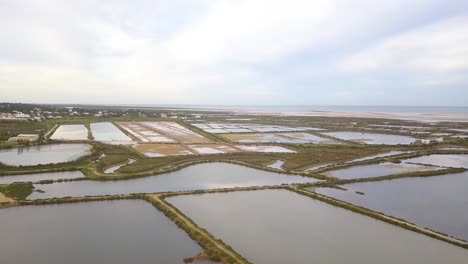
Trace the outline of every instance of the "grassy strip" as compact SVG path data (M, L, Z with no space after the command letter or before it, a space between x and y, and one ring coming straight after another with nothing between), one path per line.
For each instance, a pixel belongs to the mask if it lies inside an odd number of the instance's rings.
M88 132L87 135L88 133L88 140L94 140L94 136L93 136L91 127L90 126L90 122L85 122L84 125L86 128Z
M45 133L43 140L49 140L50 137L54 134L57 129L58 129L59 125L55 124L52 128Z
M360 178L347 180L335 179L333 183L341 185L346 184L362 182L367 182L380 181L397 179L401 178L416 177L427 177L447 175L458 173L462 173L468 170L461 168L447 168L449 169L431 171L427 171L411 172L399 174L390 175L378 177L366 178Z
M386 215L380 212L373 211L369 209L332 198L327 196L322 195L312 192L292 187L288 187L284 189L286 189L294 192L329 204L335 206L376 219L394 225L396 225L405 229L419 233L436 239L450 243L454 245L462 247L468 250L468 242L462 240L457 238L450 237L449 235L425 228L419 227L419 229L417 225L410 223L405 220Z
M18 200L24 200L32 193L34 188L32 184L33 183L11 183L13 184L5 185L0 185L0 192L4 194L6 196L13 199Z
M135 136L125 129L124 129L116 122L112 122L113 125L117 127L120 131L132 139L132 140L136 142L140 142L141 141L137 138Z
M76 203L85 202L102 201L113 200L136 199L143 199L145 195L139 194L130 194L126 195L110 195L96 196L74 197L53 198L32 200L19 201L19 205L38 205L59 204Z
M175 160L165 163L156 165L156 168L152 169L154 167L151 163L148 170L144 172L138 173L129 173L127 168L135 165L136 163L138 167L140 160L132 164L127 165L119 169L119 173L126 173L126 175L122 174L113 176L106 175L102 175L96 172L96 170L91 167L84 168L83 171L86 175L88 177L94 180L117 180L130 179L158 175L176 171L196 164L218 162L229 163L266 171L276 173L281 173L287 175L299 175L315 179L320 178L319 175L313 174L308 174L299 172L295 173L289 172L280 172L275 169L262 166L254 165L240 161L223 158L217 158L210 155L206 156L201 156L197 159L184 159L179 161ZM150 159L147 161L152 161L155 159Z
M205 230L197 226L194 222L184 215L177 209L162 199L156 199L148 196L144 199L150 203L163 213L170 219L180 228L184 230L187 234L203 248L212 261L220 261L224 263L250 263L249 261L240 255L222 241L215 238ZM211 241L215 240L219 244L223 246L221 248ZM227 249L231 252L226 253L225 249ZM237 256L234 258L231 254ZM241 262L237 261L241 259Z

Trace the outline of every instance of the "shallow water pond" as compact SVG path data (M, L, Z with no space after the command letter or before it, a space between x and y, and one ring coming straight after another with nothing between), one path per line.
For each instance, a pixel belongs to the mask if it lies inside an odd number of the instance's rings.
M432 155L425 156L409 159L403 160L403 162L412 163L426 164L430 165L446 167L463 168L467 168L468 170L468 155L444 154L436 154Z
M338 138L340 139L352 141L360 143L371 144L395 145L408 145L415 142L415 138L407 136L394 135L384 134L362 133L358 132L326 132L322 134Z
M367 165L357 166L336 170L325 173L328 177L329 176L341 179L349 179L368 178L385 176L389 175L406 173L413 172L429 171L440 170L441 168L437 167L421 165L400 163L390 163L385 163Z
M59 127L57 129L54 133L50 138L50 139L57 140L87 140L88 138L88 130L84 125L80 124L78 125L62 125Z
M382 153L378 154L361 158L360 158L345 162L346 163L352 163L357 162L370 160L380 158L389 157L403 154L407 154L414 153L411 151L388 151L390 152Z
M342 186L350 191L327 188L319 188L317 192L331 197L375 210L390 215L407 220L421 226L425 227L463 239L468 241L468 188L468 172L457 174L419 178L403 178L385 181L358 183L344 185ZM355 194L356 191L363 192L364 195Z
M195 222L199 226L225 242L253 263L334 263L374 263L385 264L402 263L421 264L464 263L468 257L468 251L458 247L340 208L285 190L263 190L261 191L251 191L177 196L168 198L167 201L175 206Z
M284 161L280 160L275 161L273 164L268 165L269 168L273 168L275 169L282 170L282 166L284 163Z
M141 200L122 200L116 201L89 202L70 204L30 206L8 208L0 210L0 233L4 239L0 239L0 263L71 264L106 263L120 264L137 263L141 264L168 263L183 263L183 259L201 253L202 249L185 233L149 203Z
M105 142L108 141L132 141L132 139L125 134L119 129L116 126L109 122L102 122L100 123L93 123L90 125L94 140L99 141Z
M308 171L312 171L321 169L332 166L338 164L348 164L356 162L366 161L375 159L379 158L390 157L399 155L412 153L412 151L391 151L383 153L382 153L370 156L368 156L347 161L340 163L341 162L334 163L330 163L315 165L309 167L304 170Z
M0 149L0 162L12 166L31 166L44 164L70 162L83 156L91 154L91 150L92 146L87 144L49 144L47 145L41 145L24 147L4 149Z
M105 170L104 173L108 174L112 174L113 173L122 167L126 165L131 164L137 161L135 160L130 158L124 163L113 166L110 167Z
M27 199L39 199L55 197L97 195L119 194L142 193L148 193L168 191L202 190L209 189L242 187L298 183L315 182L319 180L301 176L276 173L254 169L243 166L233 164L216 162L193 165L177 171L143 178L115 181L80 181L49 184L42 185L37 183L35 187L45 192L44 193L34 192Z
M85 177L81 171L66 171L62 172L39 173L31 174L26 174L7 176L1 176L0 174L0 184L8 184L16 182L36 182L44 180L51 180L68 179L72 179L81 178Z

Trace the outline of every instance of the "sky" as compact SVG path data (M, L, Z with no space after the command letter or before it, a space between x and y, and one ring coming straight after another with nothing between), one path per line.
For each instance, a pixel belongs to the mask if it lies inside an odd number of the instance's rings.
M130 1L118 0L0 0L0 102L107 104L155 104L304 105L403 105L468 106L468 0L398 0L386 1L364 0L290 0L286 1L268 0L134 0Z

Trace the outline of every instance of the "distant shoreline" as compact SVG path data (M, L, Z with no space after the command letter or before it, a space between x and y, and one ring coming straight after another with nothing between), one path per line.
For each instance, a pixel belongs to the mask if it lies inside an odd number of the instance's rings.
M77 107L85 109L118 109L122 110L131 109L138 109L164 111L183 111L206 112L231 112L236 114L257 115L288 116L333 117L364 118L391 119L424 122L468 122L468 106L343 106L318 106L294 105L290 106L286 105L191 105L173 104L161 105L139 104L118 105L70 104L37 104L23 103L30 105L45 105L61 107ZM0 103L0 104L10 104L8 103Z

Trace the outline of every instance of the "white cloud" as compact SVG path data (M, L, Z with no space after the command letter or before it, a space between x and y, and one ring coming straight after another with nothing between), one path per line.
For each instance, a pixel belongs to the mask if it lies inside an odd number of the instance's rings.
M283 1L275 0L207 0L190 2L177 0L101 1L86 0L80 1L39 0L5 1L0 0L0 23L9 27L3 27L0 36L0 89L3 98L22 98L27 101L56 102L101 102L124 103L134 102L149 103L188 103L195 98L217 98L210 103L217 103L226 89L230 89L226 103L244 103L242 94L246 91L259 97L282 98L281 93L289 93L292 88L287 84L282 85L276 81L284 72L271 73L261 69L273 66L281 69L283 61L294 55L308 54L308 60L313 61L315 55L329 54L335 56L329 47L344 47L358 39L365 41L382 32L394 30L414 18L415 13L424 13L448 3L436 0L354 1L298 0ZM428 48L427 53L434 52L440 69L452 69L463 66L468 61L464 56L457 61L453 60L464 48L459 46L460 50L432 51ZM363 60L353 59L346 63L347 69L368 70L375 66L366 66L366 55ZM434 61L414 60L412 69L429 65ZM446 44L435 43L429 47L437 48ZM441 39L441 43L449 43L451 39ZM310 74L304 74L303 78L311 78ZM380 54L383 62L389 60ZM440 61L440 57L453 59ZM411 42L404 39L395 42ZM453 35L456 40L458 36L454 31Z
M431 73L438 74L464 71L468 71L468 17L457 17L436 23L401 34L389 38L376 45L347 58L341 64L344 70L354 72L401 72L409 74L420 73Z

